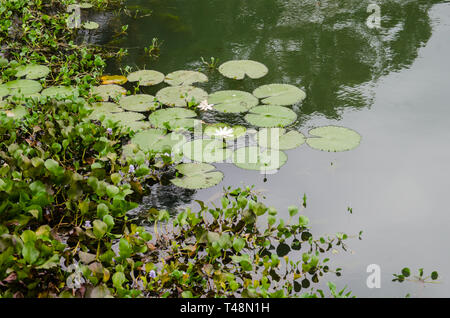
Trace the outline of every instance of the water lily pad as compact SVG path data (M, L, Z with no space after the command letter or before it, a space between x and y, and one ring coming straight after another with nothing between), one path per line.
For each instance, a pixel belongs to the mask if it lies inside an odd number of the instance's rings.
M124 109L127 110L141 112L146 112L151 110L155 110L159 105L159 103L155 101L155 97L151 95L143 94L138 94L136 95L126 96L121 98L119 101L120 106Z
M293 130L286 132L286 130L282 128L264 128L259 131L257 135L257 139L258 143L261 147L274 149L283 150L293 149L298 147L305 143L305 137L302 133Z
M45 89L41 92L41 95L49 97L57 97L66 98L72 96L78 96L78 89L77 87L69 86L52 86Z
M9 95L10 90L5 86L4 85L0 85L0 99L4 97L5 96Z
M31 64L27 65L23 65L16 68L17 72L15 76L19 78L25 76L26 79L30 79L30 80L43 78L47 76L50 72L50 70L47 66L34 64Z
M253 79L257 79L262 77L266 75L268 71L267 67L263 64L255 61L249 60L232 60L234 61L229 61L222 64L218 69L220 73L224 76L228 78L239 80L243 79L246 75Z
M19 96L23 95L26 96L32 95L40 92L42 88L42 85L38 82L34 80L31 80L24 79L20 80L16 80L5 83L4 85L8 90L9 88L9 93L10 95Z
M335 126L325 126L312 129L309 131L309 135L318 136L316 137L307 138L306 143L314 149L331 152L336 152L347 151L355 148L360 145L361 136L355 131L348 128Z
M140 87L141 86L149 86L156 85L164 81L165 75L157 71L151 70L142 70L134 72L130 73L127 77L129 82L139 82Z
M20 105L14 108L14 109L2 111L9 117L13 117L15 119L21 119L27 115L28 113L27 109L24 106Z
M150 128L150 123L146 121L142 121L145 117L143 114L135 112L120 112L118 113L113 113L105 114L106 120L110 120L114 122L118 122L119 126L125 129L129 128L133 131L138 131Z
M208 98L208 93L202 89L189 85L184 86L176 86L168 87L164 88L157 92L156 97L162 104L170 106L180 107L184 107L188 106L188 103L194 101L198 103Z
M125 76L121 75L104 75L106 76L101 76L102 85L114 84L121 85L125 84L128 80Z
M91 21L87 21L89 22L82 23L84 24L82 25L85 29L90 30L98 29L99 28L99 24L95 22Z
M114 84L109 84L107 85L103 85L97 86L92 88L91 93L91 94L96 95L100 97L102 101L108 101L111 97L112 101L126 94L126 89L118 85Z
M183 147L183 153L188 159L199 162L206 162L210 163L215 162L223 162L227 160L232 154L232 150L225 148L226 144L222 141L217 139L197 139L186 143Z
M306 93L302 90L295 86L287 84L271 84L265 85L259 87L253 91L253 95L262 99L263 104L280 105L282 106L287 105L291 105L297 103L301 101L306 97Z
M146 151L150 151L158 153L168 152L169 153L180 153L182 150L181 146L186 142L186 137L181 134L173 132L166 135L165 131L161 129L148 129L138 133L132 138L131 142L139 146L142 150Z
M285 153L281 151L273 149L266 149L262 151L260 147L254 146L237 149L233 154L233 163L238 167L249 170L258 170L262 172L272 171L277 169L284 165L287 161L287 157Z
M128 128L132 131L137 132L148 129L152 128L151 127L150 123L147 121L129 121L131 122L127 122L121 123L121 126L126 129L128 129Z
M226 139L235 139L245 135L247 129L243 126L237 125L230 127L229 125L222 123L214 123L216 124L211 124L207 125L204 129L204 134L211 137L217 136L220 137L220 128L232 129L232 136L223 138Z
M94 6L90 3L82 3L78 4L80 8L84 9L88 9L93 7Z
M292 124L297 118L296 113L290 109L286 107L275 105L264 105L262 106L257 106L251 109L250 108L250 113L245 116L245 120L251 124L255 126L262 127L283 127Z
M180 108L170 108L168 109L162 109L154 111L148 118L151 125L157 128L167 128L173 130L181 128L185 129L189 129L193 128L196 122L201 122L194 118L198 115L194 112L196 111Z
M208 98L208 102L214 104L214 109L221 112L230 113L234 113L247 112L251 108L258 105L258 99L250 93L242 91L234 90L226 90L213 93Z
M93 104L90 108L94 111L90 114L89 118L92 119L96 119L98 120L103 115L107 116L113 113L123 112L123 109L118 105L114 103L108 102L101 102Z
M202 189L212 187L218 184L222 181L223 177L223 173L218 171L214 171L215 167L211 165L203 163L184 163L186 164L181 164L176 167L179 173L183 175L183 177L179 177L171 180L173 184L179 187L190 189Z
M181 71L177 71L167 74L164 81L168 84L172 86L180 86L191 85L198 82L206 82L208 81L208 77L204 74L198 71L180 70Z

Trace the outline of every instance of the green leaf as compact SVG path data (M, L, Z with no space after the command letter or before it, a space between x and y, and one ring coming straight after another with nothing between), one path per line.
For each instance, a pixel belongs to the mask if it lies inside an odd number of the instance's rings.
M306 93L300 89L292 85L288 84L270 84L261 86L253 91L253 95L261 99L264 104L277 105L283 106L288 105L292 105L301 101L306 98Z
M257 106L250 109L248 114L244 117L246 121L252 125L259 127L265 127L269 128L274 127L282 127L287 126L295 122L297 116L295 112L290 109L286 107L275 105L264 105L262 106Z
M159 107L159 103L156 102L154 96L146 94L139 94L135 95L127 96L122 97L119 101L119 105L124 109L129 111L144 112L152 111Z
M315 149L324 151L333 152L338 152L351 150L359 146L361 137L358 133L353 130L347 128L335 126L325 126L321 127L315 128L309 131L309 134L315 136L307 139L306 142L309 146Z
M117 272L113 274L112 279L113 285L118 289L122 288L123 282L124 284L127 280L124 273L122 272Z
M54 175L58 177L63 175L64 173L64 168L63 168L60 166L59 166L58 162L52 159L47 159L44 164L48 171L49 171Z
M161 73L153 70L142 70L130 73L127 77L128 81L133 82L139 82L140 87L141 86L149 86L156 85L160 83L164 80L165 76Z
M208 81L208 77L204 74L200 72L187 70L179 70L181 71L177 71L167 74L164 81L168 84L172 86L176 86L191 85L198 82L206 82Z
M239 80L243 79L246 75L253 79L257 79L265 76L268 72L268 68L262 63L250 60L234 60L223 63L218 69L221 74L226 77L232 79Z
M183 86L173 86L164 88L157 92L156 97L159 102L163 104L168 106L181 107L187 107L190 102L195 101L197 104L207 99L209 94L202 89L188 85Z
M183 298L193 298L193 295L191 291L183 291L181 295L182 297Z
M297 214L299 210L297 206L290 206L288 207L289 215L292 217L296 215Z
M405 268L402 269L402 272L403 276L408 277L410 276L410 269L405 267Z
M236 237L233 242L233 246L234 250L238 253L244 248L246 244L245 240L239 237Z
M309 220L306 216L302 215L300 215L299 218L299 225L303 227L307 226L309 224Z
M258 131L257 138L258 144L262 147L281 150L287 150L296 148L300 146L305 143L305 138L303 134L299 132L294 130L286 132L286 130L282 128L265 128Z
M22 249L22 254L25 260L28 264L32 264L36 262L38 258L40 253L39 250L36 249L35 246L34 242L29 242L25 243Z
M438 278L438 272L437 271L433 271L431 274L432 281L433 280L437 280Z
M125 238L121 238L119 242L119 253L121 258L129 258L132 254L133 251L132 248L131 244Z
M185 164L179 164L176 168L183 176L170 180L173 184L179 187L190 189L200 189L212 187L216 185L222 181L223 177L223 173L216 171L212 171L216 168L211 165L203 163L187 163Z
M100 220L94 220L93 223L93 232L96 238L99 239L100 239L106 234L107 230L107 224Z
M251 94L247 92L234 90L226 90L213 93L208 98L208 103L214 104L213 108L218 111L226 113L237 113L246 112L253 107L258 105L258 99Z

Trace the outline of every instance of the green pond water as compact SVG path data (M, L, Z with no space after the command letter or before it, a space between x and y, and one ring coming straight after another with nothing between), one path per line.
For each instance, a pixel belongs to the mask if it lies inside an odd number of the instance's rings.
M231 164L214 164L226 176L220 184L212 188L195 191L172 187L154 186L152 194L144 200L144 205L173 209L192 203L194 199L214 200L224 186L253 185L266 196L265 203L275 207L287 217L287 207L292 204L300 205L302 196L306 192L308 207L303 213L309 217L314 232L318 234L341 232L356 234L363 229L363 239L349 242L353 252L334 255L335 264L342 264L342 278L328 276L341 288L347 285L359 297L404 297L408 292L413 296L450 296L448 281L450 274L450 210L448 202L450 184L450 3L443 1L377 1L381 6L381 29L371 29L366 25L368 1L258 0L129 0L128 6L152 11L152 15L135 20L123 14L119 17L98 16L96 21L103 25L91 40L104 44L111 40L113 25L129 24L128 34L125 40L113 44L128 49L130 54L121 61L109 61L108 71L113 74L126 65L157 70L165 74L181 69L196 70L202 67L201 56L208 60L212 56L223 62L234 59L252 59L265 64L269 69L269 74L258 80L235 81L224 78L221 74L204 71L209 77L209 82L197 85L210 93L226 89L237 89L251 92L261 84L286 83L298 86L306 92L308 98L292 107L299 119L293 127L305 134L313 127L336 124L356 130L362 137L360 147L347 152L331 153L318 151L304 145L296 149L286 151L288 162L275 174L265 176L256 171L243 170ZM421 266L429 273L434 270L439 271L441 284L423 285L414 283L399 284L391 282L393 272L397 273L407 265L415 273ZM371 263L381 266L381 289L370 289L366 286L367 268ZM223 122L248 125L241 115L206 115L202 119L208 122ZM144 55L144 48L151 44L155 36L162 42L160 59L154 60ZM146 92L153 94L162 87L146 88ZM352 215L346 210L352 208Z

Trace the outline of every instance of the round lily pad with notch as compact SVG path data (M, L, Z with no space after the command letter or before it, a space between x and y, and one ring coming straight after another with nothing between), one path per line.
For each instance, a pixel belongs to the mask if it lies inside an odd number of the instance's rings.
M227 160L232 154L231 150L226 148L226 144L222 140L214 139L196 139L183 145L183 152L184 156L191 160L199 162L206 162L210 163L215 162L223 162Z
M123 97L119 100L119 104L123 109L131 111L141 112L145 112L155 110L160 104L156 101L154 96L146 94L138 94L136 95L132 95Z
M182 107L186 107L191 102L199 103L204 100L208 99L208 93L203 90L203 89L188 85L184 86L173 86L164 88L157 92L156 97L158 101L165 105L169 106Z
M223 173L215 170L216 168L212 165L204 163L184 163L176 166L177 172L184 176L172 179L171 182L175 185L179 187L190 189L203 189L215 186L221 182L223 178Z
M262 105L260 106L253 107L245 117L245 120L254 126L271 128L272 127L282 127L287 126L293 123L297 118L296 113L290 109L286 107L275 105Z
M167 109L163 109L157 110L150 114L149 121L154 128L159 128L175 130L181 128L185 129L189 129L193 128L196 122L200 122L199 120L194 118L198 115L192 110L181 108L169 108Z
M169 153L178 153L182 151L181 146L186 142L186 138L184 135L174 132L168 134L167 135L163 129L148 129L140 132L135 135L131 140L132 143L138 145L142 150L146 151L150 151L158 153L168 152Z
M14 109L8 110L1 111L5 113L6 113L7 116L16 119L21 119L27 115L28 113L27 109L24 106L20 105L18 107L17 105Z
M318 150L332 152L339 152L351 150L359 146L361 137L357 132L351 129L343 127L335 126L326 126L322 127L318 127L310 130L309 134L316 137L307 138L306 143L311 147Z
M108 102L100 102L94 104L89 108L93 110L94 111L90 114L89 118L94 119L98 119L103 115L107 116L112 113L116 113L123 112L123 109L118 105L114 103Z
M108 84L106 85L100 85L92 88L91 93L91 94L96 95L100 97L102 101L108 101L111 97L112 101L126 94L126 89L118 85L114 84Z
M305 143L305 136L301 133L295 130L287 131L282 128L265 128L258 131L257 140L260 147L268 148L272 149L285 150L293 149L298 147Z
M247 130L244 126L237 125L233 126L228 125L224 123L217 123L213 124L209 124L205 126L204 130L204 134L210 137L215 137L220 130L221 129L231 129L233 130L232 135L231 137L225 137L225 139L235 139L245 135L245 134Z
M262 172L272 171L277 169L284 165L287 161L287 157L285 153L281 151L274 149L266 149L262 151L260 147L254 146L238 148L233 154L233 162L237 167L248 170L258 170Z
M20 96L22 95L27 96L32 95L38 93L42 90L42 86L38 81L25 79L18 79L20 80L16 80L5 83L4 86L5 87L9 90L9 95Z
M41 93L42 96L53 97L57 97L66 98L72 96L78 96L78 89L77 87L69 86L52 86L43 90Z
M224 63L220 65L218 69L221 74L226 77L231 79L240 80L247 76L253 79L263 78L268 72L268 68L262 63L250 60L233 60Z
M259 87L253 91L253 95L261 99L263 104L279 105L283 106L288 105L292 105L301 101L306 97L306 93L298 87L288 84L267 84Z
M149 86L156 85L162 82L163 82L165 77L163 73L157 71L151 70L142 70L134 72L128 74L127 78L129 82L139 82L140 87L141 86Z
M180 86L191 85L195 83L202 82L206 82L208 81L208 77L204 74L198 71L180 70L181 71L177 71L167 74L164 81L168 84L172 86Z
M251 108L258 105L259 102L257 98L251 94L247 92L235 90L225 90L223 91L216 92L208 96L208 103L214 104L213 108L220 112L229 113L234 113L247 112Z
M90 21L83 23L82 27L88 30L94 30L99 28L99 24L95 22L91 21Z
M125 76L121 75L105 75L100 78L102 82L102 85L114 84L121 85L126 84L128 80Z
M23 65L16 68L17 72L15 76L19 78L25 76L26 79L30 79L31 80L43 78L47 76L50 72L50 70L47 66L43 65L34 64L30 64L28 65Z

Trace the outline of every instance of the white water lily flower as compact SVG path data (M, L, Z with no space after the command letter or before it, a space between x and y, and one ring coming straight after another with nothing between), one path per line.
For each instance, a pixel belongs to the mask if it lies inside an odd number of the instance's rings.
M216 130L214 135L217 137L226 138L233 137L233 129L229 127L221 127L217 129Z
M198 106L199 109L203 111L212 110L212 106L215 104L208 104L207 100L205 100L201 102Z

